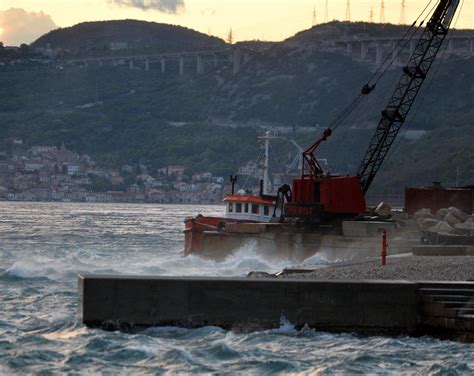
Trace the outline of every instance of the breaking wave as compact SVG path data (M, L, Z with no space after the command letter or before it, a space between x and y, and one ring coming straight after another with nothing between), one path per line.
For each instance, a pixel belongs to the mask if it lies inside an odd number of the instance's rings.
M181 256L158 264L159 271L166 275L184 275L207 276L246 276L249 272L258 270L259 271L274 273L291 264L288 260L271 261L258 254L255 242L250 242L229 255L224 260L219 261L204 259L196 255L191 255L187 257Z
M45 278L49 278L47 275L55 274L55 270L49 267L43 268L33 263L23 262L16 262L4 271L1 275L1 279L24 279Z

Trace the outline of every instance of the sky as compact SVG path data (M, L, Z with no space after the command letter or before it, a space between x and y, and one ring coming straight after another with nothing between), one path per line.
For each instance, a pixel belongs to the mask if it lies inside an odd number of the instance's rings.
M70 26L86 21L122 19L136 19L173 24L184 26L225 39L232 27L234 41L260 39L258 40L282 40L312 26L314 10L316 13L316 23L325 22L325 0L0 0L0 40L6 45L17 45L31 42L51 29ZM368 20L372 8L374 23L380 20L381 0L350 0L351 21ZM474 28L474 0L460 0L464 2L456 28ZM385 22L399 24L401 17L401 0L385 0ZM328 20L344 20L346 16L346 0L328 0ZM413 21L424 7L428 4L429 0L405 0L406 6L405 10L407 22ZM434 5L436 0L431 0Z

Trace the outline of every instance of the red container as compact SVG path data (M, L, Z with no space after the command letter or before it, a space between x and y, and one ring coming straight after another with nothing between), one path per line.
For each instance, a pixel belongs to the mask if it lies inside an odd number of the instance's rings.
M430 209L433 214L442 208L455 207L469 214L474 213L474 189L451 188L433 187L426 188L405 188L405 212L412 215L417 211L424 208Z
M344 176L340 177L332 177L321 179L309 178L293 179L293 199L292 203L298 205L322 205L325 212L336 214L358 214L364 212L366 208L365 200L361 190L359 179L354 176ZM292 205L288 205L290 212Z
M321 203L322 203L325 211L336 214L358 214L363 213L366 209L366 205L358 177L352 176L344 176L340 177L334 177L322 180L320 188Z
M292 190L293 196L293 202L295 203L302 204L300 203L310 204L319 202L319 198L316 193L318 187L320 183L319 181L313 178L299 178L293 180L293 186Z

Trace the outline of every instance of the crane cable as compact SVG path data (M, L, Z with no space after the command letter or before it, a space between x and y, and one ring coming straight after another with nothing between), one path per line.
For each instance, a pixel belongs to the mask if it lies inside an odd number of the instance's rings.
M446 53L448 49L448 44L444 44L442 53L437 65L425 90L425 91L429 91L436 75L438 74L441 65L441 61L445 58ZM409 128L410 124L411 123L407 123L405 127L404 131L402 135L394 146L384 162L385 163L389 161L393 156L400 145ZM412 119L416 118L426 96L423 96L419 102L416 109L411 117ZM455 21L454 26L451 31L456 28L459 18L461 12L464 4L464 0L461 0L460 8ZM454 37L451 32L448 39L448 43Z
M260 161L263 151L261 149L260 152L257 158L257 162L254 165L251 171L248 175L246 180L243 185L241 189L245 190L249 181L249 180L253 175L256 169L258 162L259 161Z
M411 40L424 23L426 19L430 14L430 12L428 12L416 29L411 33L410 37L406 39L419 20L424 14L433 0L430 0L428 3L409 28L398 42L391 52L380 65L364 86L363 91L357 95L357 96L344 110L328 127L334 132L348 117L361 102L363 98L367 96L371 92L393 64L401 52ZM382 72L372 86L371 81L377 76L390 58L392 59ZM398 49L397 55L393 56L393 52L397 50ZM368 92L364 93L364 88L368 88ZM402 48L398 48L404 42ZM432 11L436 5L436 4L432 7Z
M277 166L280 171L283 171L284 178L286 183L290 181L288 174L286 173L286 169L283 169L281 164L276 153L275 152L273 147L271 143L269 143L269 145L270 151Z
M363 94L359 94L345 110L332 122L328 128L329 128L333 131L335 131L342 123L354 110L360 103L364 97Z
M381 63L376 71L370 78L367 84L369 85L372 80L378 75L386 63L387 63L391 57L392 59L388 65L382 72L375 82L376 85L392 65L401 52L412 39L415 34L419 30L426 20L426 19L433 11L437 4L434 4L430 12L427 13L420 23L412 33L408 39L406 39L407 37L423 15L428 8L432 1L430 0L422 11L405 33L394 48L390 52L382 63ZM394 58L393 53L398 50L397 54L396 54ZM405 42L401 48L398 47L404 42Z

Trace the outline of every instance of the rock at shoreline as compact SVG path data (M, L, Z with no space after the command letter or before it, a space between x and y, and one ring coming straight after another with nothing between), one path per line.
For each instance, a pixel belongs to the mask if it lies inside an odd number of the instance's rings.
M417 219L417 222L419 226L422 231L426 231L432 228L440 223L441 222L437 219L431 218L427 218L421 217Z
M449 215L449 210L445 208L442 208L437 211L436 215L439 219L443 219L445 218L448 213Z
M442 233L449 233L447 234L454 232L454 228L448 223L443 221L439 221L438 224L437 224L429 229L429 231L433 232Z
M431 210L432 209L424 208L423 208L414 213L414 218L417 219L421 217L427 218L428 217L434 218L436 217L432 215Z
M247 277L250 278L264 279L269 278L276 278L278 277L274 274L272 274L265 272L256 271L252 271L248 273Z
M474 236L474 222L466 222L464 223L460 223L455 225L454 228L454 232L458 234L463 235Z
M469 215L467 214L455 207L450 207L448 210L451 215L455 217L461 222L465 222L469 217Z
M387 219L391 217L392 212L392 208L388 203L382 202L376 207L375 212L376 214L381 217L385 219Z
M444 221L448 223L450 226L454 226L462 222L460 219L450 212L445 216Z

